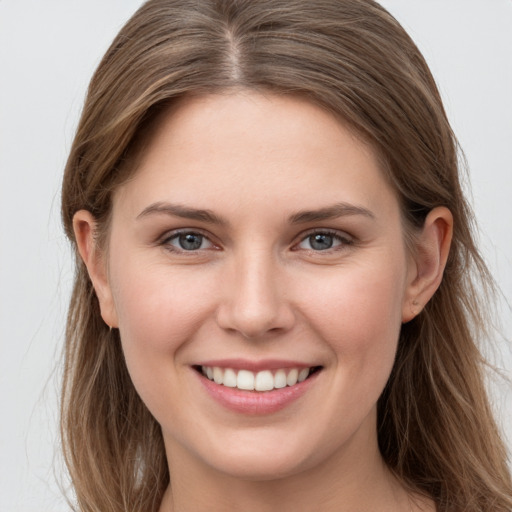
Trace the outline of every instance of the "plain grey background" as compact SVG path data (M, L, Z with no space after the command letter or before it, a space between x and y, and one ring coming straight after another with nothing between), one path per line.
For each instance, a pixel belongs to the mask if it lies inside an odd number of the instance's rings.
M59 209L61 176L89 79L105 50L122 25L140 4L141 0L0 0L0 405L0 511L40 512L68 510L56 481L66 482L60 459L57 422L58 412L59 363L67 304L73 273L71 254L60 226ZM382 0L382 4L394 14L414 38L427 59L438 82L451 121L469 161L474 206L481 231L481 248L502 290L501 314L503 338L499 339L495 362L511 377L512 313L507 303L512 301L512 0ZM493 401L511 447L512 436L512 387L499 381L492 386Z

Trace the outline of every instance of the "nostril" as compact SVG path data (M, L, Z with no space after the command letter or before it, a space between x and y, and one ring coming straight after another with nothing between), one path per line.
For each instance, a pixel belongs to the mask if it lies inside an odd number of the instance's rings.
M217 318L218 325L224 330L232 334L237 334L248 340L256 340L262 338L266 338L270 335L276 335L290 330L293 326L295 322L295 316L292 310L285 304L278 305L274 304L272 308L267 305L256 308L244 307L242 303L237 303L230 306L226 305L220 309Z

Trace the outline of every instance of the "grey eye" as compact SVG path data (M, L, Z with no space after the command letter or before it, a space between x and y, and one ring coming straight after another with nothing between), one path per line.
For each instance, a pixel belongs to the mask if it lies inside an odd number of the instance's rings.
M168 244L177 249L185 251L193 251L210 248L213 244L204 236L202 234L191 232L181 233L175 235L168 239Z
M318 232L307 235L298 245L299 248L308 250L319 251L325 251L346 245L350 245L351 243L350 239L349 239L337 234L328 232Z
M180 235L178 239L180 247L185 250L195 250L200 249L203 241L203 236L201 235L190 233Z
M330 249L334 246L335 240L333 236L329 234L324 234L320 233L318 234L310 235L307 239L311 248L318 251Z

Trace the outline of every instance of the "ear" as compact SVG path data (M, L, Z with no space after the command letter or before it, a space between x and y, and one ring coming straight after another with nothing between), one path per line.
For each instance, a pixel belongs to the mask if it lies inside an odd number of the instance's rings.
M453 217L450 211L445 207L437 207L429 212L420 233L414 237L415 244L414 252L411 256L412 262L409 273L402 309L402 323L407 322L414 318L423 308L435 293L441 283L449 252L453 233Z
M95 235L97 227L96 220L90 212L85 210L81 210L76 212L73 218L73 227L78 248L79 253L87 268L91 280L100 304L101 315L106 324L110 327L118 327L118 320L110 285L108 278L107 265L105 254L98 246Z

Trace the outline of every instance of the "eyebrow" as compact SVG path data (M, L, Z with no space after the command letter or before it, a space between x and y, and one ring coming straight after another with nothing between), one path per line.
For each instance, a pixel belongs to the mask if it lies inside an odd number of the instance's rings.
M215 225L228 226L230 222L207 209L198 209L176 204L164 202L156 202L145 208L136 218L140 219L153 214L160 214L174 216L187 219L196 220ZM318 221L329 220L345 216L350 216L361 215L371 219L375 218L374 214L366 208L348 203L337 203L337 204L315 210L306 210L297 212L289 217L290 224L300 224Z
M140 219L153 214L162 214L180 217L182 218L201 221L211 224L225 226L229 224L228 221L217 215L210 210L206 209L198 209L176 204L164 202L158 202L150 205L143 210L136 218Z
M375 216L371 211L364 207L347 203L337 203L337 204L316 210L299 211L290 217L290 224L299 224L318 221L331 220L339 217L361 215L375 220Z

